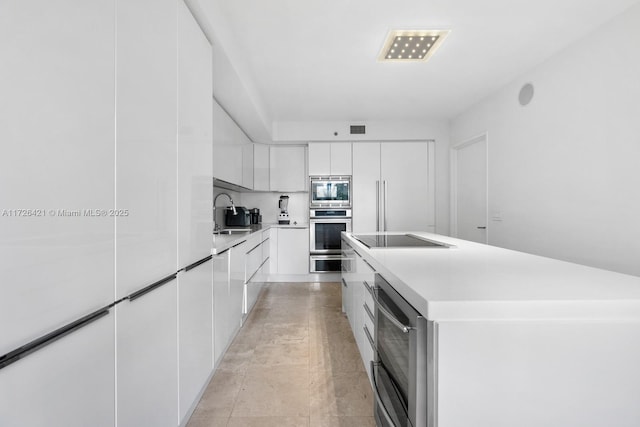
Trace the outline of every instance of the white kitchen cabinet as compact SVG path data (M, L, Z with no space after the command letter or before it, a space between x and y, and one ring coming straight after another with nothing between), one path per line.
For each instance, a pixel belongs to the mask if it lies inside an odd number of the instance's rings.
M97 0L89 5L67 0L52 2L40 0L27 2L13 0L1 2L0 25L2 59L0 85L0 138L3 147L0 159L1 209L6 210L0 221L0 271L2 279L0 303L0 354L5 354L55 329L113 301L114 265L114 218L83 216L83 209L111 209L114 201L114 104L115 8L112 0ZM48 417L49 402L29 401L31 408L43 408L42 417ZM59 375L75 375L71 364L64 364L55 372ZM15 213L31 208L33 215Z
M212 261L208 261L187 271L181 272L178 277L179 349L179 403L180 420L184 421L193 408L213 369L213 290L212 286L213 276L213 268Z
M242 186L243 180L243 147L239 139L239 133L237 125L218 103L214 98L213 103L213 173L214 177L230 183Z
M395 231L417 230L434 232L435 228L435 193L434 142L359 143L353 143L353 219L352 228L354 232Z
M307 184L308 179L306 169L306 147L302 146L270 146L270 187L271 191L291 192L304 191L308 191Z
M270 191L270 150L268 145L255 143L253 146L254 151L253 156L254 166L253 189L257 191Z
M244 288L244 265L245 247L243 243L213 257L214 271L213 275L214 321L214 361L216 366L240 327L242 319Z
M177 281L174 280L132 301L125 301L115 306L116 311L117 371L117 423L118 427L159 426L173 427L179 423L178 344Z
M254 149L253 142L252 144L244 134L244 141L243 146L243 178L242 183L243 187L250 189L254 189Z
M266 241L263 238L263 233L255 233L246 243L245 266L245 298L243 312L245 316L249 314L256 302L262 286L263 276L261 272L262 267L265 260L264 253L269 251L268 247L269 243L268 236Z
M278 228L277 257L277 274L309 274L309 228Z
M229 343L235 333L233 329L237 326L232 320L230 301L231 297L229 285L230 281L229 271L230 265L230 253L228 250L223 253L218 255L213 255L213 312L214 320L213 343L214 365L217 366Z
M111 427L115 426L114 385L115 348L114 343L114 317L113 310L110 314L68 335L0 370L0 422L1 426L32 427L49 427L53 426L76 427L94 426L99 427Z
M121 298L142 287L176 271L176 220L177 182L176 178L177 88L176 53L177 43L176 6L175 0L146 0L138 2L117 1L117 38L118 42L116 68L117 93L116 116L117 120L116 147L116 207L128 210L128 215L116 217L117 266L116 298ZM148 12L151 8L155 11L151 16Z
M182 268L207 256L211 253L213 221L211 213L212 201L212 97L212 69L211 46L184 2L178 0L178 153L177 157L178 163L178 268Z
M352 175L352 143L317 143L311 142L308 147L308 156L309 176L324 175Z
M270 274L278 274L278 228L269 228L269 245L270 257L268 262L269 266Z

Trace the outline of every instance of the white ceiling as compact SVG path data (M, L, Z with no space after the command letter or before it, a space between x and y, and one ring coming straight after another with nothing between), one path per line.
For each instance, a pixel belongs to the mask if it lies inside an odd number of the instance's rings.
M200 0L206 17L238 74L267 121L391 120L429 118L451 118L564 48L595 30L599 26L637 2L637 0L410 0L383 1L372 0ZM376 58L390 29L451 29L450 34L435 55L426 63L377 63Z

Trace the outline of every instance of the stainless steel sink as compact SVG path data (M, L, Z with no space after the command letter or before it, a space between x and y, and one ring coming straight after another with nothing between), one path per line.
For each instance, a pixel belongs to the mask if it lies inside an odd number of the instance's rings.
M249 228L235 228L233 229L226 229L218 230L213 232L214 235L221 235L225 234L229 235L237 233L245 233L251 231L251 229Z

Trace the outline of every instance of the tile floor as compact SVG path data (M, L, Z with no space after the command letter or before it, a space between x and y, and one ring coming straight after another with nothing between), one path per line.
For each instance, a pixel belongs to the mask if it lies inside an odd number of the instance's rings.
M341 312L341 287L339 283L271 283L265 285L260 297L248 319L228 350L186 427L258 427L374 427L372 390L347 319Z

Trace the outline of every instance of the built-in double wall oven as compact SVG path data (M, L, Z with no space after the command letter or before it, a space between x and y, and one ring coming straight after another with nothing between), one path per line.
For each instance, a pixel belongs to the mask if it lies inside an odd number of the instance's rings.
M372 361L372 366L374 393L374 416L378 427L435 427L435 394L434 337L433 322L420 315L380 274L376 274L375 286L370 289L375 303L375 334L376 360Z
M331 209L310 209L310 273L333 272L340 272L342 267L341 244L341 232L351 232L351 208L335 208Z

